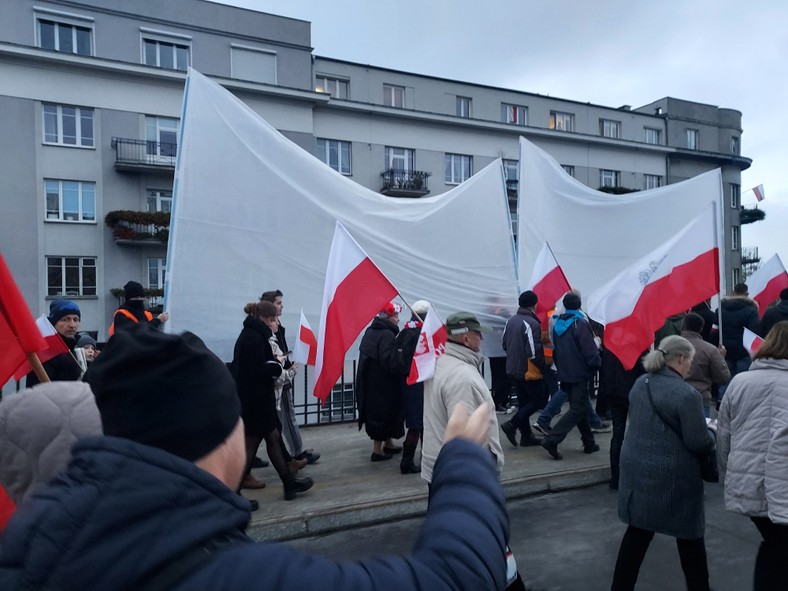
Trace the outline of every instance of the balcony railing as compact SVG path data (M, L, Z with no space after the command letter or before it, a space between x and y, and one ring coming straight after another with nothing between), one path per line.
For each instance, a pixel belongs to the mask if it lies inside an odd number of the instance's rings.
M169 236L170 213L161 212L142 212L126 210L110 211L105 217L105 223L111 230L116 243L121 244L144 245L159 245L167 243Z
M420 197L429 193L428 184L428 179L431 173L422 171L414 171L398 169L390 169L380 173L383 180L383 186L380 192L385 195L399 197Z
M134 139L113 137L111 145L116 151L115 167L119 170L138 171L142 170L151 171L174 171L177 153L177 144L157 142Z

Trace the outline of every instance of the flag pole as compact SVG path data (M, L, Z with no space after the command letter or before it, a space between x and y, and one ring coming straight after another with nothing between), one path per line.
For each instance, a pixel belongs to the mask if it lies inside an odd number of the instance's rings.
M712 200L712 206L714 210L714 231L715 241L718 251L718 262L720 286L717 324L718 330L718 346L722 345L722 299L725 292L724 244L720 244L720 229L724 222L722 219L722 203L717 203ZM720 194L720 202L724 198L721 189Z
M27 352L26 355L28 361L33 369L33 370L38 378L40 383L50 382L50 379L43 366L38 356L35 352Z

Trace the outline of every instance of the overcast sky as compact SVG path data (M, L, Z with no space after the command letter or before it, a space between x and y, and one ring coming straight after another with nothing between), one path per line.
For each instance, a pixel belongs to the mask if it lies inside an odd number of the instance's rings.
M222 0L228 4L310 21L314 54L417 73L520 90L614 107L626 104L635 108L668 96L736 109L743 112L741 154L754 160L752 167L742 173L742 202L752 206L756 201L750 188L763 183L767 198L759 205L767 214L766 220L743 227L743 246L757 246L764 261L776 252L788 266L788 103L788 3L784 0L739 0L634 2L630 0L452 0L400 0L395 3L368 0Z

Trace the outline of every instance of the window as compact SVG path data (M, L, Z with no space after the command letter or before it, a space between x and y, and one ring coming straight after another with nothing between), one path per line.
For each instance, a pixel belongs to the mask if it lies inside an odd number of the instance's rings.
M88 182L46 179L45 184L46 208L46 220L61 221L96 222L96 210L95 183Z
M172 206L172 191L166 190L147 189L147 212L159 212L170 213Z
M93 29L89 26L83 26L39 18L37 22L38 28L38 39L39 47L60 52L89 56L93 54L92 39Z
M468 97L456 96L456 116L466 118L471 118L471 113L472 99Z
M739 249L740 239L740 226L732 226L731 231L732 229L731 236L731 249L735 251Z
M644 142L648 144L661 145L662 142L661 137L661 129L649 128L645 127L644 130Z
M277 56L276 52L259 48L242 46L231 44L231 68L232 78L267 84L277 84Z
M43 113L44 143L71 146L94 147L94 137L93 124L94 110L90 108L44 104Z
M96 286L96 257L51 257L46 257L47 265L47 296L93 296L97 295Z
M333 98L344 99L349 99L349 81L347 80L325 76L316 76L316 82L315 91L328 94Z
M503 159L502 162L505 180L508 181L519 181L519 161L510 159Z
M163 289L165 280L166 268L166 258L148 258L148 289Z
M177 143L179 119L153 116L146 116L145 121L145 130L147 146L147 154L151 156L171 159L177 155Z
M564 165L562 164L561 166L565 172L569 175L573 177L575 177L575 169L574 165Z
M662 186L662 177L658 175L644 174L644 190L653 189Z
M599 119L600 135L608 138L620 138L621 128L621 123L617 121L603 119Z
M571 132L574 131L574 115L569 113L550 111L549 128L554 130Z
M471 171L472 157L467 155L453 154L446 153L445 156L445 182L448 184L458 184L468 179L471 175Z
M731 153L735 155L739 155L740 153L740 138L735 136L731 137Z
M600 169L600 187L618 187L620 184L620 172L612 170Z
M731 208L738 209L740 206L740 185L736 184L730 184L730 204Z
M741 269L739 268L734 268L733 271L731 290L732 293L734 287L739 283L741 283Z
M384 97L383 99L384 105L399 108L404 108L405 104L405 88L400 86L385 85L384 83L383 88Z
M143 38L143 62L145 65L177 70L186 71L189 65L189 57L190 49L189 45L156 39L147 38Z
M502 103L501 108L501 121L510 124L521 126L527 126L527 108L528 107Z
M695 129L686 129L687 144L687 148L695 150L699 149L699 130Z
M385 162L384 164L385 170L397 170L406 172L410 172L414 170L415 154L415 150L406 148L385 146Z
M334 140L317 138L317 152L316 156L325 163L335 170L345 175L351 175L351 142Z

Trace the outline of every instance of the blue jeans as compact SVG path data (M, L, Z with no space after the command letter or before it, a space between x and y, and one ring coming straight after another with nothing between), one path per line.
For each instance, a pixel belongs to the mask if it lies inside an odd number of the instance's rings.
M562 407L567 400L567 394L559 388L552 394L548 403L539 415L537 422L541 425L546 426L550 426L552 419L560 413ZM590 411L588 415L588 419L591 427L596 429L602 427L602 421L590 404L589 407Z

